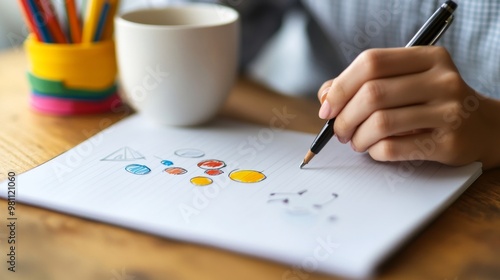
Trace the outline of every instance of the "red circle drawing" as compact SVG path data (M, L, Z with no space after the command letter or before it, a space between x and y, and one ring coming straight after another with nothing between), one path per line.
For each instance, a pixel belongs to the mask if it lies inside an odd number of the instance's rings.
M222 170L216 169L209 169L205 171L205 174L212 176L215 176L220 175L224 173Z
M222 168L226 166L225 162L224 162L220 160L212 159L208 159L210 160L205 160L198 163L197 166L203 169L218 169Z

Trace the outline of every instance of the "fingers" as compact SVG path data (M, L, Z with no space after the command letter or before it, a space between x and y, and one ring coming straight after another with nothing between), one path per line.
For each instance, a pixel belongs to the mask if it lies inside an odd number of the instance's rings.
M372 80L423 72L432 68L435 63L435 57L436 47L413 47L411 48L370 49L364 52L353 61L354 62L334 80L330 84L326 100L331 107L327 114L322 115L323 118L328 119L337 116L342 109L360 89L365 83ZM324 85L325 89L328 86Z
M368 152L372 158L378 161L418 161L423 160L440 162L448 165L459 166L475 160L467 159L462 158L462 155L445 145L446 140L436 140L435 134L436 130L423 133L397 137L389 137L378 142L369 148ZM448 135L445 133L444 139Z
M389 78L374 80L365 83L355 95L343 109L336 119L335 131L339 139L343 139L343 142L348 142L359 125L367 119L370 115L379 110L401 107L426 103L434 98L436 88L431 83L426 83L429 79L428 75L415 74L410 75L400 76L393 78Z
M488 136L483 114L463 111L465 101L474 95L474 90L469 87L462 78L446 49L439 47L413 47L392 49L374 49L366 51L361 55L343 72L333 80L325 82L318 92L318 98L323 102L319 114L321 118L328 119L336 118L334 129L340 141L344 143L351 141L354 150L361 152L367 151L375 160L384 161L419 160L437 161L445 164L456 165L463 164L480 159L483 152L468 148L477 146L476 135Z
M328 92L334 79L332 79L323 83L319 90L318 91L317 96L321 103L323 103L323 102L326 97L326 95Z
M430 132L420 134L386 138L378 142L370 148L368 152L373 159L380 161L392 161L415 160L435 160L439 158L437 144L432 139L432 133Z
M355 151L364 152L376 143L386 138L398 135L414 134L431 129L442 126L445 122L442 116L440 106L417 105L408 107L376 111L366 121L361 124L355 132L351 140L352 146ZM345 143L347 141L340 141Z

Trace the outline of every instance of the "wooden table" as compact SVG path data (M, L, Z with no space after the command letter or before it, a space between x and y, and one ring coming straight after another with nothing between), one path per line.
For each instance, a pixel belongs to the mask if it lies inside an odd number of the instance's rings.
M143 280L151 279L307 279L336 279L329 276L314 273L295 278L285 277L288 266L213 248L170 240L110 225L66 215L26 205L17 205L16 214L19 218L17 232L17 273L7 272L7 229L7 202L0 199L0 279L69 279ZM455 203L390 259L380 270L379 279L438 279L442 280L483 279L500 279L500 168L483 174ZM31 112L28 103L28 87L25 76L26 62L24 53L19 49L0 53L0 180L5 180L7 171L13 171L19 174L47 161L131 113L128 109L121 112L80 117L52 117ZM317 117L318 105L316 101L281 96L242 78L236 85L221 114L245 121L267 125L273 116L273 109L281 110L286 107L288 112L297 116L288 124L287 129L316 133L323 124ZM22 179L18 185L22 192Z

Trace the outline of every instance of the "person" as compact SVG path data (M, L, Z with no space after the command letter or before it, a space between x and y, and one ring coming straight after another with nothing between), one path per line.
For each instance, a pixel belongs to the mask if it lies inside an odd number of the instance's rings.
M403 0L351 1L287 0L263 1L227 0L222 2L238 10L242 17L242 67L250 64L269 39L279 30L283 16L291 9L301 8L307 16L307 38L314 55L307 65L330 76L316 91L321 104L318 116L323 119L336 118L334 130L339 142L349 143L354 151L367 153L377 161L430 160L454 166L480 161L485 169L500 167L500 59L500 4L495 0L476 1L470 0L461 0L455 14L455 21L436 46L403 48L427 19L444 1L427 0L417 1ZM315 78L304 75L304 80Z
M164 4L183 2L218 2L232 7L240 12L242 20L242 49L240 63L242 68L265 73L261 78L269 85L280 85L283 92L299 88L304 92L316 92L321 105L318 116L324 119L336 117L334 130L339 142L349 143L356 152L368 152L373 159L381 161L429 160L451 165L461 165L476 161L482 162L485 169L500 167L500 3L496 0L459 0L455 21L435 47L421 47L403 48L419 28L444 0L378 0L368 1L358 0L340 1L316 0L164 0ZM279 45L271 57L281 54L283 59L269 62L263 67L253 67L256 60L262 60L262 53L279 33L286 15L299 9L305 18L303 38L306 44L299 48L293 43L287 49L300 50L305 56L283 52L283 44ZM122 6L137 5L137 1L125 0ZM20 30L14 29L13 34L18 34ZM286 75L294 70L295 75Z
M479 17L488 11L494 14L499 15L500 6L492 1L484 1L480 4L470 1L462 1L456 15L458 23L443 38L443 47L423 47L370 49L363 52L337 77L324 83L317 94L322 103L319 116L324 119L336 118L334 129L339 141L343 143L349 143L356 152L368 152L372 158L382 161L415 160L431 160L450 165L461 165L480 160L486 169L500 166L500 102L486 95L499 97L498 87L500 63L498 46L488 50L490 44L498 44L500 33L496 33L500 24L499 18Z

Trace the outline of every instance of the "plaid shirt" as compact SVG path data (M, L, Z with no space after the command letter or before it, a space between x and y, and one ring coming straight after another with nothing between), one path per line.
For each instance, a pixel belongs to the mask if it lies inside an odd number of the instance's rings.
M313 0L305 0L304 3L336 51L336 57L329 56L333 63L339 63L341 69L347 66L361 50L376 47L396 47L405 45L433 12L445 1L441 0L422 0L418 1L402 0L375 1L353 0L344 1L336 0L323 1ZM457 0L458 7L455 13L455 19L453 23L437 44L447 48L465 81L476 90L487 95L500 98L500 0Z
M351 63L354 58L365 49L379 47L404 47L421 26L445 0L260 0L146 0L151 2L176 3L189 1L198 2L221 2L238 10L242 19L242 47L241 62L254 77L282 92L315 93L321 82L336 76ZM455 0L458 5L455 15L455 21L437 44L447 48L465 81L479 92L500 99L500 0ZM298 7L302 12L302 20L286 20L291 9L296 12ZM282 44L278 43L276 37L280 37ZM287 23L294 26L287 29ZM285 26L281 25L285 17Z

